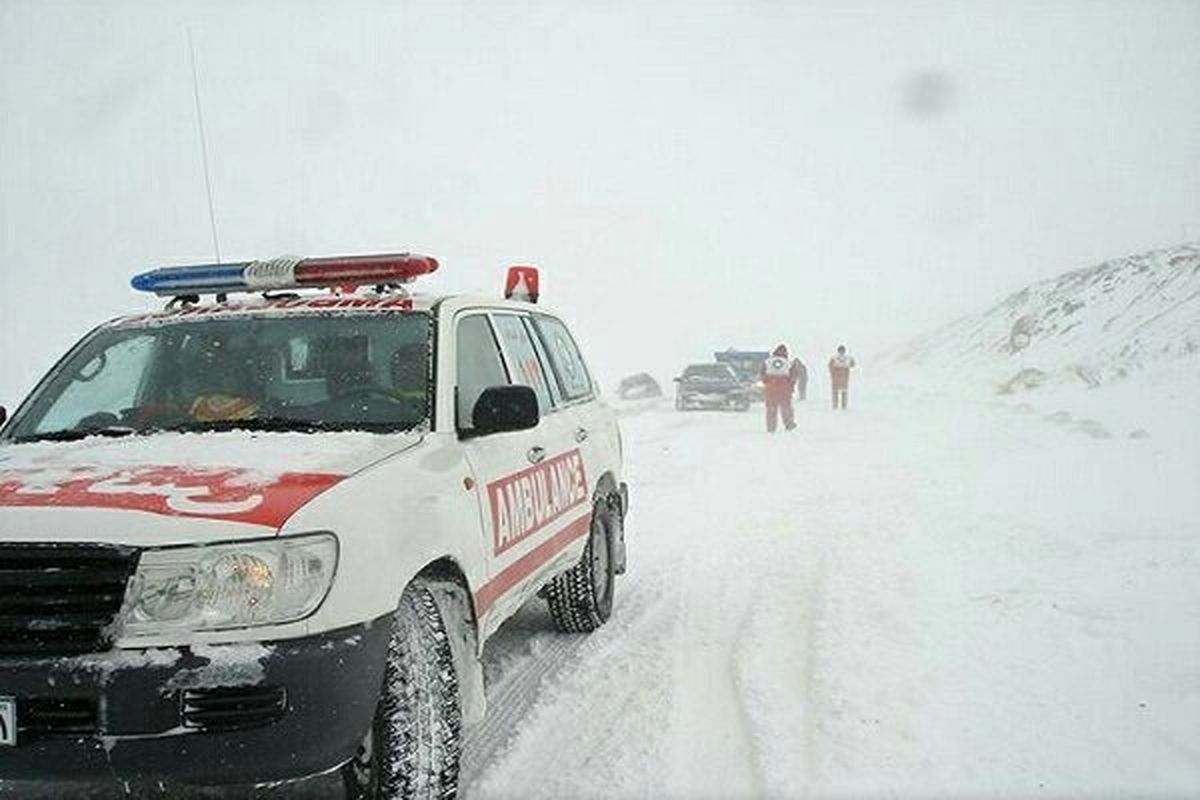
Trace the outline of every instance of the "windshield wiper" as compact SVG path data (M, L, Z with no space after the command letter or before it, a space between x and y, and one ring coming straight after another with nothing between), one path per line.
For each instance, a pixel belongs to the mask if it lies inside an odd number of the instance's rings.
M14 437L13 441L19 443L25 443L43 441L52 441L63 442L76 441L93 436L116 438L130 436L140 432L136 429L124 426L104 426L106 427L83 429L67 429L23 436Z
M196 432L222 432L238 430L255 431L311 433L329 431L344 430L345 426L338 426L318 421L296 419L281 417L259 417L241 420L194 421L163 427L156 429L162 431L191 433Z
M336 421L309 420L283 417L259 417L242 420L194 421L156 428L152 432L202 433L207 432L250 431L311 433L362 432L387 434L414 430L421 422L407 420L391 422Z

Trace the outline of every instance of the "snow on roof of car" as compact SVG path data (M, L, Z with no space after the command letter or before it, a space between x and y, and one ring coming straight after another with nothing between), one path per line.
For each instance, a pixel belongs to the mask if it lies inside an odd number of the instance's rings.
M186 319L246 316L323 314L334 313L384 313L427 311L441 298L420 295L394 294L323 294L295 294L249 298L242 296L227 301L200 303L174 303L161 310L121 317L109 323L116 326L139 326L178 321Z
M284 316L341 313L377 313L430 312L442 301L452 301L459 307L484 306L488 307L546 311L541 308L524 302L493 297L466 295L440 295L397 293L367 294L321 294L295 294L255 297L237 295L232 299L219 302L174 303L164 309L124 316L111 321L109 325L116 327L136 327L194 319L274 315Z

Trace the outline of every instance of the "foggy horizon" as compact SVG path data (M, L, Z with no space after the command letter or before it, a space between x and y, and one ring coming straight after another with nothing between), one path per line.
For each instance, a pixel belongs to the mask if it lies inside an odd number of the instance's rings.
M840 341L865 357L996 302L1034 280L1200 236L1200 109L1184 76L1200 74L1200 7L1193 3L1102 3L930 5L725 3L598 6L528 2L502 8L459 4L357 4L353 14L315 5L8 3L0 7L0 255L4 293L2 399L12 407L60 351L100 320L156 304L128 289L130 275L157 266L214 260L186 41L193 31L221 253L225 260L406 250L436 256L443 270L416 290L498 292L507 264L534 263L543 269L545 303L574 317L606 388L626 372L649 370L663 379L717 349L787 344L817 363ZM59 287L62 318L45 326L46 284ZM614 304L625 323L617 333L606 326Z

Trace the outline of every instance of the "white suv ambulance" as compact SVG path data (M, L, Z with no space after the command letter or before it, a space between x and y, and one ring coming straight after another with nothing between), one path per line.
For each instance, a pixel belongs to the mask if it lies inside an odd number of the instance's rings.
M619 432L565 323L537 306L537 272L531 268L510 269L508 299L413 296L401 285L437 268L436 260L407 254L258 262L160 269L135 277L134 287L173 298L164 311L117 319L92 331L55 366L0 430L0 780L109 778L206 784L277 782L341 770L350 798L448 798L456 793L462 726L483 718L485 702L479 655L486 639L531 596L541 593L561 630L587 632L604 623L612 610L614 575L625 571L624 521L628 506Z

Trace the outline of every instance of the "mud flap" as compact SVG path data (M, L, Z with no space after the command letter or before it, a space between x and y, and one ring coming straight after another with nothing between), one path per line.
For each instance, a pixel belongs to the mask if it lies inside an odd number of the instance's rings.
M610 506L616 513L616 527L612 534L612 556L614 572L619 575L625 573L627 561L625 535L625 519L628 512L629 500L628 485L622 482L618 494L610 499Z
M469 597L463 588L456 583L448 582L436 582L429 586L439 610L448 636L457 676L462 719L465 726L473 726L482 722L486 714L487 707L482 665L480 658L473 610Z

